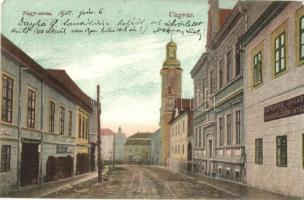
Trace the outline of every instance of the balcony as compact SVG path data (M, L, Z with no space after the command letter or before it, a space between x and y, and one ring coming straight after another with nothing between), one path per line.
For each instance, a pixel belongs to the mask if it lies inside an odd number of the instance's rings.
M224 162L235 163L244 163L245 161L245 147L240 145L234 145L236 146L231 146L217 147L215 151L215 160Z

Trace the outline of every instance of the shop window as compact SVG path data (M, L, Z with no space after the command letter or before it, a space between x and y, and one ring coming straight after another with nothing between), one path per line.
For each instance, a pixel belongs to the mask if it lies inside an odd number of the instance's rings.
M2 145L1 148L1 172L6 172L10 170L10 166L11 152L11 146L9 145Z

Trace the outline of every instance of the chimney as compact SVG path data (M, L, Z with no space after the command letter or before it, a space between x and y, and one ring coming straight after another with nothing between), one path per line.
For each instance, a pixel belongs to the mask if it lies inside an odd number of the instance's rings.
M122 133L120 132L122 131L120 126L119 125L118 132L118 133Z
M219 29L219 0L208 0L209 7L208 14L208 23L207 38L207 42L211 41L212 39L218 31Z

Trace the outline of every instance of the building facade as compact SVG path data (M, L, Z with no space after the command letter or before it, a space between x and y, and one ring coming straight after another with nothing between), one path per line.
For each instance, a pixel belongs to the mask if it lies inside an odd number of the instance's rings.
M171 41L166 45L166 59L160 72L161 78L161 98L160 121L160 126L162 147L161 148L162 151L161 156L161 164L167 166L168 166L168 161L170 150L170 127L169 122L171 119L172 111L174 107L174 100L181 97L182 85L182 69L180 66L180 61L177 60L177 46L175 42Z
M115 162L119 162L117 163L123 162L124 158L124 146L126 142L127 136L126 138L126 134L122 132L122 128L120 126L118 129L118 132L114 134L115 146L114 145L115 157Z
M101 136L101 154L102 160L107 161L111 161L113 160L113 156L114 148L113 150L114 140L114 132L111 130L107 128L104 128L100 130Z
M91 113L91 108L86 102L88 97L79 89L72 92L61 81L59 77L55 77L50 71L43 68L28 56L21 50L6 38L2 35L1 40L1 91L2 96L1 101L1 130L0 134L1 152L1 158L0 187L3 194L19 187L34 184L38 184L68 177L75 175L75 147L78 129L77 125L78 107ZM73 81L67 84L76 86Z
M63 85L76 97L83 100L83 104L76 104L76 122L75 127L77 127L76 146L75 144L74 158L75 156L74 162L75 168L74 168L76 175L83 174L89 172L90 167L89 144L90 120L91 118L95 118L96 113L93 109L92 103L90 98L80 90L80 89L73 81L64 70L60 70L48 69L47 72L53 76L53 78ZM64 123L65 115L65 109L62 105L59 110L59 118L61 119L60 123ZM71 118L71 113L69 110L68 118ZM91 122L97 124L97 121L93 122ZM60 132L64 132L63 128ZM73 126L72 122L70 126Z
M246 181L249 185L297 197L304 198L304 81L304 8L302 2L273 2L249 29L241 39L246 53L245 90L245 109L246 153L247 177Z
M172 117L170 123L170 147L169 168L175 170L184 172L192 170L192 152L193 126L192 122L193 117L192 108L193 104L191 99L177 99L175 102L175 107L172 113Z
M194 151L193 160L195 164L193 168L194 172L205 174L235 181L245 182L245 147L243 101L243 63L244 57L241 52L239 39L247 29L255 20L270 2L253 2L248 1L244 2L239 1L232 10L224 9L219 9L219 4L217 0L209 1L208 24L206 51L201 57L191 72L194 83L194 98L195 102L194 119Z
M125 154L124 155L124 161L125 163L134 164L150 164L151 156L151 133L136 133L127 138L124 149Z
M158 129L158 130L154 132L151 136L151 164L158 165L160 165L160 161L161 145L161 140L160 129Z

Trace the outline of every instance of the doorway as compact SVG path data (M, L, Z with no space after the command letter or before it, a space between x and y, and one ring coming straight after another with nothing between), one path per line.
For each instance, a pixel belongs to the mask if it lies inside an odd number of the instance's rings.
M209 158L213 157L212 156L212 140L209 140Z
M39 160L38 144L32 143L22 143L21 163L21 173L20 182L21 186L36 184L38 183Z
M187 152L187 171L192 171L192 147L191 143L188 143Z

